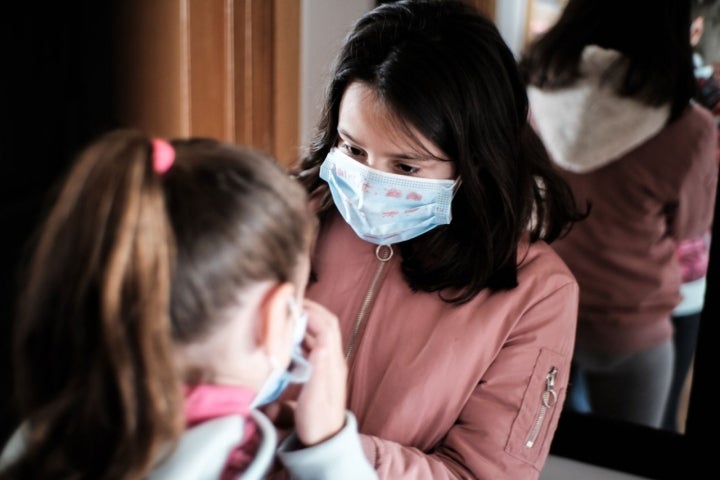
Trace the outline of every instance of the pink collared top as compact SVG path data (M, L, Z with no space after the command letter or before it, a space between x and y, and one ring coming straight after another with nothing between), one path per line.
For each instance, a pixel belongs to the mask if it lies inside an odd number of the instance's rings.
M257 393L245 387L209 384L203 384L185 388L184 409L187 429L200 423L220 417L230 415L242 415L245 419L245 424L243 438L228 456L227 463L221 479L235 479L243 472L254 458L261 440L255 423L250 416L250 404Z

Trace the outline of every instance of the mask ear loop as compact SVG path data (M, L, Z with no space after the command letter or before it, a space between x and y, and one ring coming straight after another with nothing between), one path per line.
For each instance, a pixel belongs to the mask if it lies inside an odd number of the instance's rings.
M462 178L459 176L458 176L455 181L452 187L452 191L453 191L452 197L454 198L454 197L458 191L462 184Z
M288 307L294 321L293 334L293 343L298 345L302 343L307 327L307 313L301 309L294 298L295 297L288 297Z
M290 375L289 379L290 383L304 383L309 379L312 371L312 367L308 360L303 355L301 345L307 328L308 316L306 312L302 310L293 297L289 297L288 302L288 307L294 318L295 323L293 333L293 348L291 354L291 362L288 371Z

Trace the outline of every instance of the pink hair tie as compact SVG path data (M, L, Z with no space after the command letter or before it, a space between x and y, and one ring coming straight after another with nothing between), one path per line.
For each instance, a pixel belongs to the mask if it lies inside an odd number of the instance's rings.
M152 140L153 153L152 151L153 161L153 167L156 173L163 175L173 164L175 159L175 152L172 146L166 140L156 138Z

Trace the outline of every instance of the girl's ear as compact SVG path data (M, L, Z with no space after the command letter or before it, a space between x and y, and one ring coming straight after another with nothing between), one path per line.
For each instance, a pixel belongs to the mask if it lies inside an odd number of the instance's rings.
M295 287L290 281L274 286L267 290L261 303L258 314L260 323L258 331L259 336L258 343L267 355L281 361L290 356L292 329L293 325L289 305L291 298L295 292Z
M693 47L697 46L703 34L704 30L704 17L700 16L696 16L692 21L691 25L690 42Z

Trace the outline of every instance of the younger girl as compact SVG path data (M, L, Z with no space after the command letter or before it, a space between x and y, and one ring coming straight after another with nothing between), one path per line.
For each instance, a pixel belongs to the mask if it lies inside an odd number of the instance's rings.
M309 268L308 255L314 228L304 193L274 162L250 151L199 138L165 143L128 130L107 134L87 149L72 170L41 232L21 304L16 341L17 402L25 420L8 444L0 461L0 478L134 479L139 478L261 478L272 462L276 446L275 429L255 407L272 402L289 382L304 382L295 411L295 432L283 441L278 456L296 478L372 478L376 476L362 455L353 415L345 410L346 370L336 318L318 304L302 300ZM309 352L307 360L301 355L301 343Z

